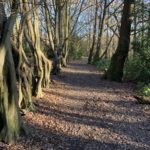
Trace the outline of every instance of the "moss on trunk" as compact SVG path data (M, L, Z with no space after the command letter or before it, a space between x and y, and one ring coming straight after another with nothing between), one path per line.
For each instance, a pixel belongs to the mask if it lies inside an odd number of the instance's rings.
M8 143L14 143L19 136L21 132L23 126L22 125L21 117L18 110L18 97L17 92L16 79L15 74L16 76L13 59L9 43L7 43L7 49L5 45L2 49L1 47L1 51L6 51L6 55L1 55L1 57L5 57L5 59L2 72L1 71L0 86L0 122L2 123L0 131L0 139L5 142ZM6 41L9 42L11 41Z
M17 10L17 2L18 1L14 0L12 2L12 6L11 10L12 12L8 20L6 18L5 11L3 11L1 17L3 17L3 24L2 29L3 33L0 36L1 36L0 47L0 93L0 123L1 121L0 130L0 140L10 144L15 142L16 140L19 136L23 128L21 117L19 113L18 100L17 88L16 83L16 75L13 58L12 54L11 43L10 39L17 14L15 13ZM3 9L4 10L4 6L2 1L0 4Z

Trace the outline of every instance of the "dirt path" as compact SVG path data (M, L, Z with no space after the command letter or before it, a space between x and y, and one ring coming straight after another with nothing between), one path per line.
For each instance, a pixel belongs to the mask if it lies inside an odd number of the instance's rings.
M6 149L13 150L11 149L30 150L76 150L150 150L150 106L136 104L136 102L132 96L133 95L132 86L126 83L122 84L101 80L99 74L93 66L87 65L81 62L74 62L67 68L63 72L60 76L54 78L54 82L50 89L44 91L44 98L39 100L35 100L37 111L28 113L24 118L26 126L31 131L27 137L22 137L15 146L11 146L1 145L2 149Z

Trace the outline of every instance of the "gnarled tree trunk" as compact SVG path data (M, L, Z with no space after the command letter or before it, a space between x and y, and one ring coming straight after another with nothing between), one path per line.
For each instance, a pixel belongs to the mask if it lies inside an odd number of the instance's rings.
M17 14L15 14L17 9L17 1L13 0L12 4L12 8L11 12L13 12L7 20L4 11L3 1L0 1L0 7L2 11L3 9L1 16L2 19L0 19L3 22L0 22L2 28L1 32L0 51L0 59L1 57L0 66L0 140L1 140L7 143L13 143L18 137L22 128L22 124L20 115L18 109L18 99L16 81L16 74L12 55L10 38L13 28L16 18Z
M33 87L34 95L36 95L38 97L42 97L42 87L48 87L50 82L50 76L51 66L51 62L46 58L41 50L41 45L40 36L39 25L38 8L35 8L37 5L35 0L32 0L34 9L36 9L33 11L34 25L32 24L32 20L30 16L27 17L27 25L29 32L28 31L29 37L30 38L27 38L29 44L33 52L35 62L35 66L34 73L36 76L36 82L35 82ZM24 7L26 11L29 11L29 6L27 2L27 0L23 0L24 2Z

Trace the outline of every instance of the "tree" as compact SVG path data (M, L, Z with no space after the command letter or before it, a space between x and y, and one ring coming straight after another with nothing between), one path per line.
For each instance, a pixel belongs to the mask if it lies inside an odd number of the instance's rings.
M13 36L13 40L11 40L11 43L13 47L13 49L18 56L18 61L16 64L16 73L18 77L17 76L18 85L19 103L19 107L27 111L32 110L34 109L32 101L32 71L30 63L23 46L24 42L24 38L25 20L29 13L26 14L25 13L22 6L22 0L20 0L20 13L19 11L20 17L22 13L23 14L24 14L21 18L19 22L19 20L17 17L16 21L16 25L13 31L14 31ZM15 57L14 59L16 59Z
M99 23L98 27L99 25L98 29L99 27L98 33L99 31L98 36L98 38L97 42L96 51L94 56L93 61L98 61L100 57L101 53L101 49L102 39L104 26L106 17L107 7L108 9L107 4L107 0L105 0L104 3L104 7L102 7L103 3L101 3L101 12L99 16Z
M95 0L95 16L93 30L93 37L92 46L91 46L89 55L88 60L88 64L91 64L94 50L94 48L96 41L96 34L97 24L98 10L98 2L99 1Z
M98 37L97 41L96 50L93 60L94 62L95 60L95 62L99 60L102 53L102 39L104 30L104 26L106 22L107 18L106 17L107 11L109 7L114 1L115 0L111 0L110 2L107 0L103 0L105 1L100 1L101 9L101 11L99 17L99 21L98 30L99 28L98 33Z
M26 34L26 38L30 47L32 51L35 63L34 68L34 73L36 80L33 81L35 81L33 84L33 92L36 97L42 97L42 87L48 87L50 82L50 77L51 65L51 61L47 59L43 52L42 53L41 46L40 32L39 21L38 9L37 7L38 5L36 1L34 0L32 0L32 6L33 12L34 24L32 24L32 15L28 15L26 18L26 22L28 29L25 34ZM29 7L28 2L27 0L23 0L23 5L26 12L30 11Z
M124 0L124 4L122 16L121 22L120 35L120 36L117 49L111 60L111 63L108 70L106 74L106 77L108 80L119 81L119 82L122 81L123 73L124 64L126 59L128 55L130 42L131 25L132 19L131 21L132 8L132 4L135 2L132 0Z
M11 11L11 15L7 18L4 10L4 5L2 0L0 2L0 7L2 14L0 17L0 23L1 29L0 34L1 32L0 38L1 36L0 43L0 54L1 58L0 65L0 139L5 142L8 143L13 143L19 136L22 129L22 122L18 109L18 99L17 92L16 79L16 75L13 58L12 55L12 50L10 38L13 30L13 27L15 23L17 15L17 1L15 0L12 1Z

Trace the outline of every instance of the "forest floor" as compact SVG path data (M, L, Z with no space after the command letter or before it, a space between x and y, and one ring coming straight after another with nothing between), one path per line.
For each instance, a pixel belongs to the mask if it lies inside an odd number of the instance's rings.
M36 105L36 110L28 113L23 117L26 126L29 131L29 134L20 138L16 145L11 146L0 143L0 149L17 150L150 150L150 106L137 104L135 99L133 97L134 93L133 89L134 86L130 83L118 83L102 80L101 75L94 66L88 65L80 61L76 61L69 64L58 77L54 76L50 89L44 89L44 97L41 99L35 99L34 102Z

